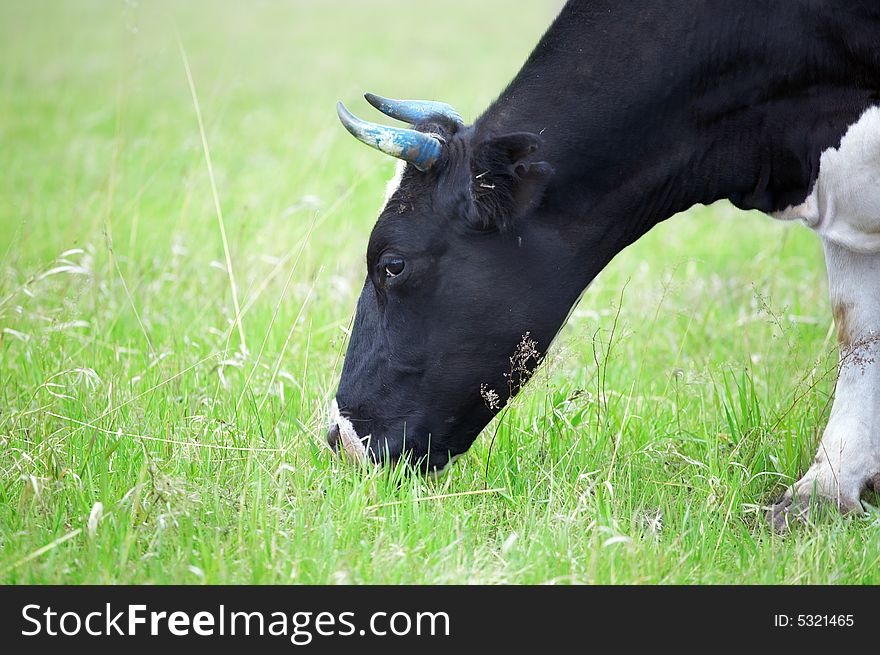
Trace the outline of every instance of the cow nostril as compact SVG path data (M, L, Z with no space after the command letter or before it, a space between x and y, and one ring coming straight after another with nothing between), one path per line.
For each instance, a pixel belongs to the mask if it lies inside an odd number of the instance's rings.
M329 429L327 435L327 441L331 449L335 451L337 450L340 434L339 426L335 421Z

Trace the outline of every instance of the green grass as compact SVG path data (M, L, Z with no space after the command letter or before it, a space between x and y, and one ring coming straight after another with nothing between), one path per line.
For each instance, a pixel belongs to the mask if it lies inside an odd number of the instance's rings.
M880 520L877 513L806 526L781 539L764 526L761 512L810 461L833 393L836 353L820 245L810 231L718 204L668 220L612 262L584 297L545 367L500 423L493 423L447 477L426 481L402 471L366 471L346 466L323 447L324 409L335 388L355 300L364 273L363 252L393 162L358 144L336 123L336 99L369 116L360 91L448 100L472 120L515 72L556 10L557 2L446 2L442 12L391 1L213 3L39 2L20 0L0 3L0 512L0 580L10 583L455 583L880 583ZM248 347L241 348L218 218L177 33L186 52L201 108Z

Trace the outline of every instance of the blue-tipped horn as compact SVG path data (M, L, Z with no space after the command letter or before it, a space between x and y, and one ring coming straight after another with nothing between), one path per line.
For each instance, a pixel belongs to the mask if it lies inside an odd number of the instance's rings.
M412 164L421 171L426 171L441 158L442 145L439 139L434 136L416 130L386 126L362 120L350 113L341 102L337 102L337 113L342 123L348 131L360 141L386 154L399 158Z
M387 116L412 124L417 123L433 116L440 116L448 119L459 125L465 124L462 117L453 107L446 103L433 101L403 100L390 99L370 93L365 93L364 97L371 105Z

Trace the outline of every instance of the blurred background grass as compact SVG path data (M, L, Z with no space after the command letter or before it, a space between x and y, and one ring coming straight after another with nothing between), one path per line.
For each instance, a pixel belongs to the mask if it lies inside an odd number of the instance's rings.
M337 381L348 326L363 276L365 243L395 163L354 142L336 122L335 100L372 119L361 92L445 100L472 121L513 76L561 4L445 1L443 8L392 1L118 2L37 0L0 3L0 547L0 575L8 582L877 582L878 515L807 528L784 540L768 533L760 512L811 459L833 392L835 352L821 248L809 231L719 203L668 220L615 260L586 294L545 368L500 425L493 424L451 474L437 481L345 468L322 448L324 409ZM218 219L178 37L186 53L201 108L240 301L246 349L239 342Z

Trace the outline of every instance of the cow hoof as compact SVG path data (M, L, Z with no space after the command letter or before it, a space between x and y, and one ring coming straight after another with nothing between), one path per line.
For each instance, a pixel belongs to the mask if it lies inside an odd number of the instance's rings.
M840 498L831 498L815 493L806 493L789 490L782 499L771 507L766 517L771 527L778 533L787 533L794 525L820 521L836 516L861 513L862 507L860 501L850 501Z
M767 514L767 519L773 529L779 533L787 533L794 525L817 521L846 512L833 500L820 496L786 495L780 501L772 506Z

